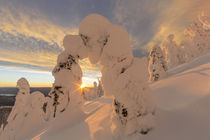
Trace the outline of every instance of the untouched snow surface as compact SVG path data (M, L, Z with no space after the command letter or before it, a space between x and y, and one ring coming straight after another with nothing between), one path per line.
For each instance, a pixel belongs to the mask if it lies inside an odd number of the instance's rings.
M156 122L156 126L150 134L142 136L141 140L210 140L210 68L210 54L209 54L194 60L194 61L183 65L171 70L168 77L157 82L150 84L157 107ZM95 100L86 102L85 105L85 114L76 114L69 119L69 116L64 114L59 124L53 124L44 128L44 129L37 132L37 135L29 136L36 140L108 140L112 140L111 131L110 132L111 118L112 107L111 109L112 99L103 97Z

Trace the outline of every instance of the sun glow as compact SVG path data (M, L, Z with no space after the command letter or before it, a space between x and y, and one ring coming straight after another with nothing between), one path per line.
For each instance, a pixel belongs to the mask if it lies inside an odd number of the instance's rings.
M81 85L80 86L81 89L87 86L83 84Z

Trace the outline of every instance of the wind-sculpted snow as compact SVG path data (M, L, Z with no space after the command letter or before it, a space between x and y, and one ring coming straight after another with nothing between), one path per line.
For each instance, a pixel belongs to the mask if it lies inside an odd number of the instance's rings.
M110 95L114 97L113 107L112 126L113 137L116 139L121 139L124 137L132 137L138 135L144 135L150 132L153 128L153 124L155 111L153 106L149 88L147 84L148 78L147 63L146 59L142 59L134 58L132 54L132 50L128 34L125 29L117 25L112 24L106 20L103 16L92 14L83 19L81 23L79 32L84 41L84 45L88 48L88 56L91 63L99 63L101 67L102 78L102 82L104 89L106 95Z
M80 24L79 34L83 40L85 46L86 44L88 51L88 57L90 61L90 62L94 64L98 62L101 56L103 49L107 42L109 37L108 30L110 24L111 26L111 23L106 19L102 16L95 14L91 14L93 15L89 15L88 18L84 18Z
M57 114L61 113L69 109L69 106L77 106L77 110L81 110L82 100L82 96L80 88L80 86L82 83L82 71L78 63L78 60L87 57L87 53L82 40L79 35L68 35L64 37L64 39L63 43L65 50L58 56L57 63L52 73L55 78L55 79L52 90L51 89L50 95L52 99L52 107L50 112L52 112L54 118L55 118Z

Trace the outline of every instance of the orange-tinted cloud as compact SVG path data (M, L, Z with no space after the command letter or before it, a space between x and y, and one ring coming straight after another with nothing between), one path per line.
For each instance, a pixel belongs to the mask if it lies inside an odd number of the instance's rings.
M16 63L28 64L33 65L51 68L55 66L58 54L62 51L63 47L62 43L63 39L66 34L78 34L78 27L73 28L63 27L53 23L46 18L42 17L40 13L35 11L31 11L27 9L15 9L14 7L5 5L1 5L0 8L0 60ZM98 70L98 68L89 64L87 60L83 60L85 61L81 61L81 67L85 70Z
M130 1L122 0L118 0L114 12L114 21L119 24L123 25L128 31L130 35L132 42L133 46L137 49L146 50L151 47L155 44L159 44L170 34L175 34L175 39L179 42L183 37L183 32L186 27L193 22L202 11L209 8L210 2L209 0L168 0L170 1L152 0L149 1L145 0L128 0Z

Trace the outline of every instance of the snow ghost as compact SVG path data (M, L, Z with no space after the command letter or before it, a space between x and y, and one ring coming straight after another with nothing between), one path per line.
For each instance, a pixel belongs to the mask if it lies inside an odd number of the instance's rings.
M82 71L78 63L78 60L87 57L87 52L85 47L84 47L82 39L77 35L68 35L64 37L63 43L65 50L58 56L57 63L52 73L55 78L55 79L52 90L51 89L50 95L52 98L52 107L51 112L55 118L56 114L58 114L65 111L69 106L74 107L72 106L77 106L78 110L80 108L82 101L80 86L82 82Z
M91 63L94 64L98 62L102 53L103 48L106 44L109 36L107 30L108 32L108 26L112 24L108 21L108 20L101 16L96 14L95 14L88 16L88 20L87 18L83 19L83 20L80 25L80 35L83 40L85 46L87 47L88 51L88 57Z
M148 133L152 130L155 111L150 93L150 90L147 84L148 78L148 67L146 59L142 59L134 58L133 56L129 38L127 31L122 27L117 25L111 24L107 19L100 15L92 14L83 19L80 25L79 33L82 39L84 44L88 50L88 55L90 62L94 64L99 63L101 68L102 78L102 84L106 95L110 95L114 97L113 106L112 129L113 134L114 138L119 139L136 135L144 135Z
M19 90L19 92L17 94L15 103L14 107L13 107L11 112L9 116L7 121L10 122L13 120L15 120L15 117L17 117L17 114L21 114L21 113L25 107L27 103L30 93L30 86L28 82L25 78L22 78L17 81L17 86L16 86Z
M28 82L25 78L22 78L17 81L17 86L16 87L20 90L18 91L23 93L21 94L29 94L30 92L30 86Z
M49 97L45 97L42 92L34 92L30 94L30 86L28 82L25 78L20 78L17 83L17 87L19 88L19 92L17 94L15 104L13 107L11 112L7 120L8 123L3 130L0 139L9 139L13 140L18 139L27 139L23 137L29 133L36 131L45 123L47 117L46 116L46 111L44 111L44 107L45 103L47 103L49 99Z
M149 68L150 80L151 81L156 81L163 77L167 75L167 66L163 53L161 49L158 45L156 45L151 49L150 54Z

